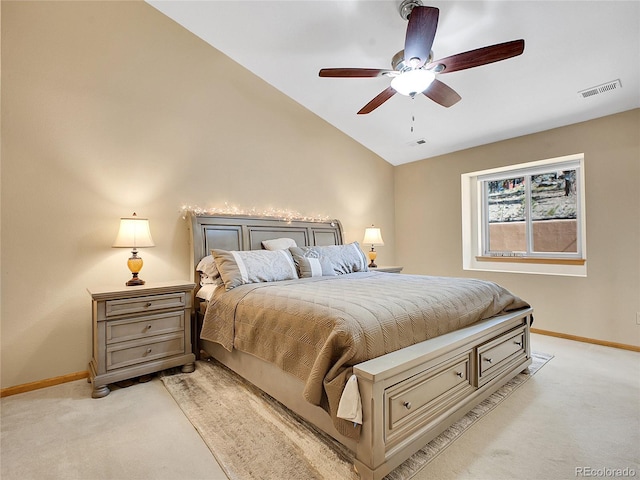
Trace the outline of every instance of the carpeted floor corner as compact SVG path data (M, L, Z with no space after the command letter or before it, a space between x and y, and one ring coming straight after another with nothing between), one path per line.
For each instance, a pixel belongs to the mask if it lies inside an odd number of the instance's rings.
M162 382L199 433L230 480L277 480L290 478L352 480L357 480L358 476L353 469L350 452L324 433L320 432L276 401L217 362L198 361L195 372L188 374L177 373L163 375ZM406 480L412 477L484 415L491 411L542 367L553 356L539 353L532 353L533 362L526 373L521 373L481 403L388 475L385 480Z

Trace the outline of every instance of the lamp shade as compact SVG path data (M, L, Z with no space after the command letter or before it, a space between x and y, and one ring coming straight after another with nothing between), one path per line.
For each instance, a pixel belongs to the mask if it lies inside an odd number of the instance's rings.
M146 247L153 247L154 243L150 231L148 219L139 217L134 213L132 217L121 218L119 232L112 246L115 247L137 248Z
M383 246L384 242L382 238L380 228L376 228L372 226L371 228L366 228L364 237L363 244L375 246Z

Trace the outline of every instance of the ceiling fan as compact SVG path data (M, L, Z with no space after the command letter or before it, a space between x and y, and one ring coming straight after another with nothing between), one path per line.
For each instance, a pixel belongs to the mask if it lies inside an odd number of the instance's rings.
M439 8L422 6L421 0L403 0L399 7L400 15L408 21L404 49L392 57L392 70L363 68L324 68L319 71L319 77L350 78L357 78L387 76L392 78L390 86L385 89L360 110L357 114L367 114L371 112L397 93L413 97L417 94L422 93L435 102L445 107L450 107L462 99L459 94L435 77L438 75L453 72L496 62L520 55L524 50L524 40L521 39L476 49L433 61L432 47L436 32L439 14Z

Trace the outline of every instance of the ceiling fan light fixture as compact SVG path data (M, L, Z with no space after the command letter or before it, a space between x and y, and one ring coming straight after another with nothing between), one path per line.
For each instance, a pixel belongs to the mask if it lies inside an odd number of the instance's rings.
M406 96L412 96L416 94L424 92L431 84L435 78L435 73L429 70L423 69L407 70L391 80L391 87L397 92Z

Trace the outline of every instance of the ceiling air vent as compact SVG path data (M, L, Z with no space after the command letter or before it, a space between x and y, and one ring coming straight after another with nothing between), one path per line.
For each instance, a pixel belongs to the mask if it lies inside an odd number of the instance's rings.
M418 146L426 144L428 142L423 138L417 140L409 142L407 145L410 146Z
M586 89L578 92L583 98L587 98L596 95L615 90L621 88L621 83L619 79L611 81L604 84Z

